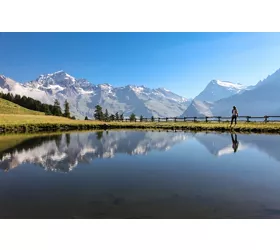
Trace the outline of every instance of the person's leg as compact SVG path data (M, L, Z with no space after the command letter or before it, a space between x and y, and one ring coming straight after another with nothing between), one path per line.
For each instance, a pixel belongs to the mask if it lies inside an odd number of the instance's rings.
M237 122L237 116L235 114L234 118L235 122L235 126Z
M233 122L234 117L232 115L231 120L231 124L232 126Z
M233 134L231 134L232 144L234 144L234 141Z

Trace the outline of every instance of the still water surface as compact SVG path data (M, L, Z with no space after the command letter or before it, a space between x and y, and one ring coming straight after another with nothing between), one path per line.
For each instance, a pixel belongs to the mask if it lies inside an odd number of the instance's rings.
M280 218L280 135L257 135L171 132L117 131L103 132L85 132L25 138L25 136L0 137L0 218Z

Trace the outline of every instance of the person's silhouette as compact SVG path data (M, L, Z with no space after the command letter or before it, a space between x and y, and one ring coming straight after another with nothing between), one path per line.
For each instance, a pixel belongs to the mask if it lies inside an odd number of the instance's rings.
M235 126L237 123L238 111L236 107L237 106L233 106L232 112L231 123L232 126L233 122L234 120L235 122Z
M232 147L234 151L234 153L237 151L239 143L237 139L237 134L233 134L235 135L234 137L232 133L231 135L232 143Z

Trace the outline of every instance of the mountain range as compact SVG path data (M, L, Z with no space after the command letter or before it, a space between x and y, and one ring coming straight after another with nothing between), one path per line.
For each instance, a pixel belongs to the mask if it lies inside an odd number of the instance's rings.
M239 83L233 83L229 81L211 80L198 96L194 98L195 99L183 97L164 88L158 88L154 89L143 86L128 85L121 87L114 87L109 84L101 84L95 85L85 79L77 79L63 71L59 71L51 74L40 75L37 79L24 83L20 83L0 74L0 92L24 95L39 100L44 103L53 104L55 99L58 99L62 107L66 98L70 104L70 112L78 118L82 119L86 116L92 119L94 112L95 106L99 104L104 110L108 109L109 113L114 114L117 112L122 113L127 117L134 112L137 116L152 117L150 116L160 117L213 116L230 116L232 106L236 105L240 116L251 116L280 115L280 103L278 94L280 91L280 69L274 73L253 86L246 86Z
M104 110L107 109L109 113L114 114L117 112L124 113L124 116L129 116L132 112L139 116L149 117L153 116L160 117L173 117L181 115L191 102L191 100L178 95L164 88L153 89L143 86L128 85L123 87L114 87L109 84L103 84L95 85L84 79L77 79L63 71L59 71L51 74L40 75L36 80L24 83L19 83L3 75L0 75L0 92L16 94L23 96L24 95L48 104L53 104L55 99L58 99L62 107L65 100L69 101L71 114L81 119L87 116L92 119L95 107L98 103Z

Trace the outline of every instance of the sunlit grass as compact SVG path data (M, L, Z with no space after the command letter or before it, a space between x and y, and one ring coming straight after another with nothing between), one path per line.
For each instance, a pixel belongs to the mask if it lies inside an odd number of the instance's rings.
M93 129L97 129L101 127L99 126L105 122L77 120L73 120L68 118L55 116L37 115L20 115L4 114L0 114L0 132L19 132L48 131L71 130L78 130Z
M33 125L40 124L84 124L89 123L87 124L93 123L89 121L77 120L73 120L68 118L56 116L36 115L37 116L31 115L22 115L4 114L0 114L0 125L16 125L35 124Z
M199 130L225 131L248 132L275 132L280 133L280 122L270 122L266 123L262 122L240 122L236 125L231 126L229 122L199 122L113 122L109 124L115 127L127 127L125 128L131 127L150 128L173 129L180 129Z
M122 128L131 129L157 129L180 130L207 131L217 131L256 132L261 132L280 133L280 122L270 122L266 123L262 122L239 122L238 124L231 127L229 122L188 122L124 122L110 122L96 121L74 120L62 117L39 115L22 115L0 114L0 129L7 131L41 131L77 130L98 129L106 128L113 129L118 129ZM107 127L102 125L107 124Z
M26 115L30 114L31 115L44 115L44 113L42 112L35 111L27 109L18 105L14 103L1 98L0 99L0 113L3 114L13 114Z

